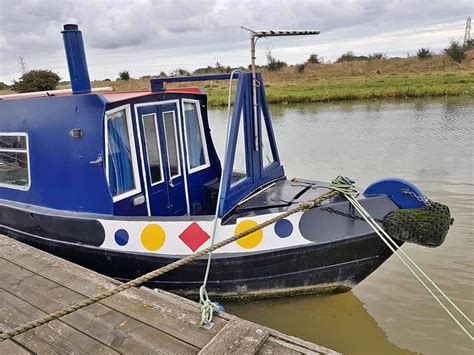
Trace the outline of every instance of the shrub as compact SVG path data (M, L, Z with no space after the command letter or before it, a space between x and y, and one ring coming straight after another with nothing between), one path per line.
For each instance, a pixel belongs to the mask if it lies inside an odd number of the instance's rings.
M13 81L12 89L16 92L22 93L29 92L40 91L55 90L61 78L55 73L50 70L31 70L22 75L19 79L19 81Z
M170 76L174 77L179 76L189 76L191 75L190 72L184 69L179 68L174 70L170 73Z
M384 53L380 52L377 52L370 54L368 57L369 60L378 60L387 59L387 55Z
M459 63L464 60L466 59L466 53L467 49L466 46L461 45L460 42L453 39L453 40L450 41L450 44L448 48L444 49L444 52L454 61Z
M209 65L206 67L198 68L193 71L193 74L205 74L212 73L216 70L211 66Z
M304 71L306 64L307 63L304 63L300 64L296 64L296 68L297 72L302 73Z
M337 58L335 62L338 63L348 61L354 61L355 56L353 52L352 51L348 51Z
M272 56L271 51L268 51L267 54L267 67L269 71L277 71L288 65L285 62L278 60L274 57Z
M307 63L314 64L322 64L323 60L323 59L316 54L315 53L310 55L307 61Z
M129 72L130 71L124 70L118 73L119 76L117 80L120 80L127 81L131 79Z
M0 90L3 90L8 89L8 85L4 84L6 83L0 82Z
M344 62L348 61L352 61L356 60L356 57L352 51L348 51L340 56L336 61L336 63Z
M430 58L432 57L432 53L430 52L429 48L420 48L417 52L417 58L421 60L431 59Z
M104 78L104 82L109 82L112 80L110 78L106 78L105 80Z

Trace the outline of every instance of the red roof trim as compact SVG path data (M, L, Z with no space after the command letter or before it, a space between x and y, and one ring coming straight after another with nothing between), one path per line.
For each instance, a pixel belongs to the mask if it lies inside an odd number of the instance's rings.
M188 88L174 88L166 89L165 91L155 92L149 91L151 90L117 92L112 92L102 93L103 97L106 98L109 103L112 103L132 99L156 94L167 93L183 93L202 94L201 88L193 87Z

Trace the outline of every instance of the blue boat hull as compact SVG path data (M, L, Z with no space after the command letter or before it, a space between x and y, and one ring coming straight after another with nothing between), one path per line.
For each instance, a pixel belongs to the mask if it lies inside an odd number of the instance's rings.
M214 257L208 284L209 294L216 295L220 298L264 298L313 293L344 292L355 286L378 268L392 253L375 234L366 235L320 245L314 244L295 248L230 257ZM177 258L148 254L113 251L93 246L89 246L49 239L2 226L2 232L13 238L103 274L122 281L128 281L177 260ZM155 287L190 297L197 297L199 288L203 280L207 258L203 258L168 273L145 284L150 287Z

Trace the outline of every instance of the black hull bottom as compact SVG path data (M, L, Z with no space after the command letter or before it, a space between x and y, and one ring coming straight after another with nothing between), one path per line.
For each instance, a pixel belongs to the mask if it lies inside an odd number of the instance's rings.
M374 233L363 236L321 245L308 245L301 247L235 257L214 257L207 287L208 293L221 299L269 298L313 293L346 292L363 280L380 266L392 253ZM3 230L4 234L55 255L121 281L128 281L176 260L177 259L149 254L126 253L51 240L12 230ZM191 263L147 283L147 287L155 287L192 298L196 298L204 276L207 259L200 259Z

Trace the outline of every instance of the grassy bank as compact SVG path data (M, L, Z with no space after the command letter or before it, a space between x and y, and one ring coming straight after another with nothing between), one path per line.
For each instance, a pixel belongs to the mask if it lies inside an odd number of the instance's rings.
M391 98L441 96L457 96L461 95L474 96L474 50L468 53L468 59L460 64L452 61L444 55L438 55L426 60L419 60L415 57L394 59L386 59L328 64L307 64L302 72L295 66L289 66L277 71L268 71L265 67L262 71L268 98L270 103L297 103L339 100ZM228 81L195 83L202 85L209 96L209 105L227 105ZM123 91L149 89L149 77L125 81L97 81L92 83L94 87L112 86L116 91Z
M375 77L355 77L340 79L315 81L311 83L303 82L273 83L266 81L266 89L269 103L296 103L362 99L398 98L409 97L448 96L469 95L474 97L474 73L449 73L447 74L435 74L403 75L397 76L383 75ZM227 105L227 88L208 88L210 105Z

